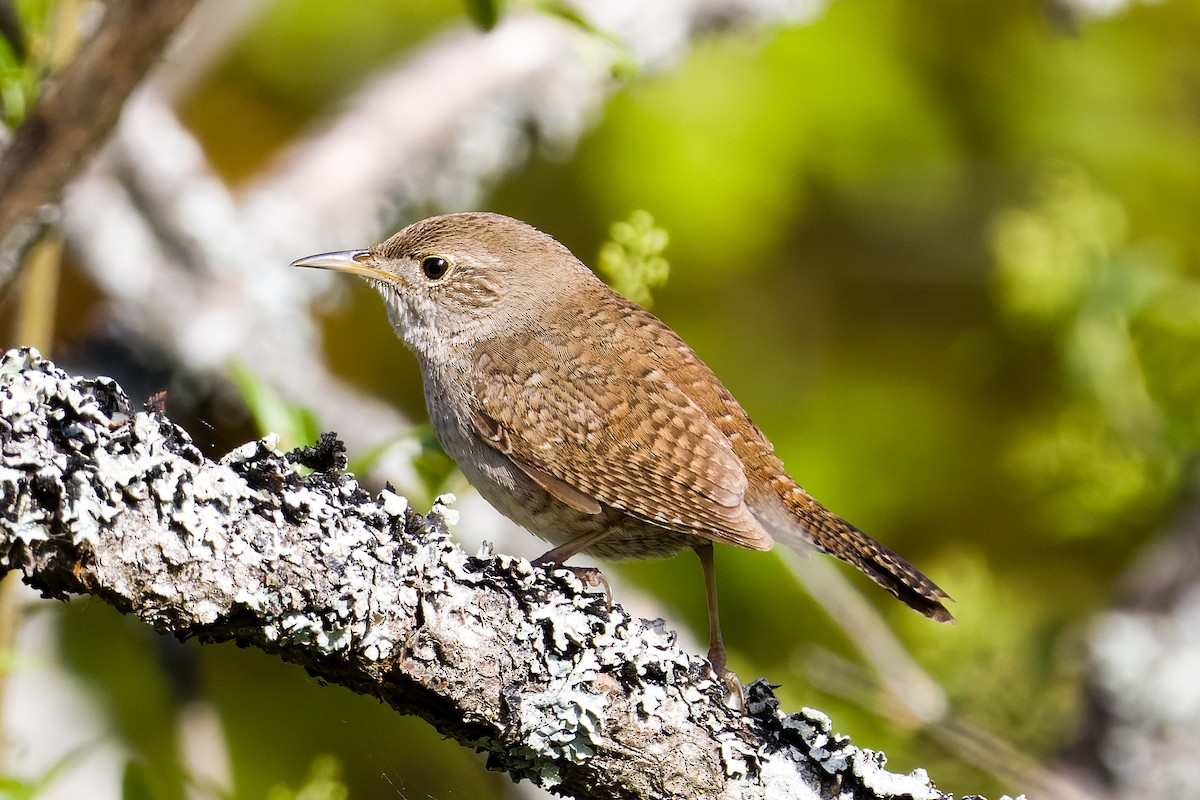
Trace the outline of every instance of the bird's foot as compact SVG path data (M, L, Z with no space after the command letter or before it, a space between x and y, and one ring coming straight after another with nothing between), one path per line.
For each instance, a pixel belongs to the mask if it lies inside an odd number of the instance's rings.
M559 569L569 571L589 589L603 588L608 609L612 608L612 590L608 581L598 568L592 567L582 567L565 565L549 561L544 561L539 558L530 562L535 566L539 566L551 570Z
M744 693L742 685L736 673L726 667L726 655L723 648L718 651L710 650L709 659L714 676L724 684L727 692L726 699L726 705L730 705L740 711L744 711L746 706Z
M730 670L726 669L716 674L725 685L727 693L726 698L726 705L735 708L740 712L744 712L746 705L744 693L741 682L736 674Z

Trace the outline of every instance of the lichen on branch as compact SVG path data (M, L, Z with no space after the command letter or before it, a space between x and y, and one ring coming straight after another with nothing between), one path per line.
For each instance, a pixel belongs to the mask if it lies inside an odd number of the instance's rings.
M389 489L373 498L347 474L336 441L327 435L317 449L282 455L271 437L241 446L214 463L155 404L136 410L113 380L73 378L27 347L0 357L0 573L16 571L50 597L89 593L177 638L241 642L303 665L321 678L379 698L400 712L418 715L463 744L488 753L490 766L577 798L942 797L921 769L907 776L886 772L884 756L855 748L817 711L785 715L765 681L748 687L745 713L730 708L705 659L680 650L663 622L639 620L584 588L569 570L548 571L488 550L468 556L447 533L457 515L443 498L423 517ZM292 463L299 459L317 470L302 476Z

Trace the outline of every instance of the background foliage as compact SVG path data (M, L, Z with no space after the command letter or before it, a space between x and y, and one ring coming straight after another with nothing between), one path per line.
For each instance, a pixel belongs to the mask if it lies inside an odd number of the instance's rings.
M956 597L957 627L933 626L863 583L864 590L948 692L958 713L1050 763L1076 738L1081 718L1082 646L1091 614L1114 603L1121 575L1194 489L1200 413L1200 6L1193 2L1136 3L1113 17L1065 16L1038 4L842 0L796 28L711 37L663 76L630 76L575 152L539 153L481 206L523 218L558 237L591 265L621 257L657 260L662 241L621 254L648 212L669 237L670 280L653 289L654 307L711 365L773 440L795 477L822 501L904 554ZM234 647L176 649L97 605L78 603L64 609L63 648L73 669L105 696L110 727L129 746L129 796L184 797L187 780L176 766L172 719L199 697L216 708L228 741L235 798L292 797L348 786L352 797L504 797L509 783L415 721ZM223 64L187 99L185 118L229 183L244 182L285 142L376 68L448 25L470 25L461 2L373 0L344 4L291 0L270 6ZM852 649L771 555L721 551L720 582L731 664L745 680L761 674L780 684L787 707L819 706L860 745L886 750L897 771L923 765L948 792L1018 793L1023 788L981 773L913 727L827 690L838 683L820 650L851 657ZM396 400L415 420L425 417L414 361L401 352L370 289L355 284L326 315L327 344L362 388ZM608 567L662 597L675 624L705 629L701 580L693 558ZM56 353L85 352L103 310L81 276L67 274ZM210 427L192 432L218 449L254 436L248 412L209 412ZM601 249L618 221L627 221L627 241ZM368 243L334 241L329 250Z

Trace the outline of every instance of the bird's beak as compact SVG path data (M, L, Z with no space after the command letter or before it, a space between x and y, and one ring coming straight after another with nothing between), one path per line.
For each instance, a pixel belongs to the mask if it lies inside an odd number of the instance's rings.
M289 266L323 269L353 274L372 280L387 280L392 279L391 275L375 265L374 259L369 250L361 249L317 254L296 260Z

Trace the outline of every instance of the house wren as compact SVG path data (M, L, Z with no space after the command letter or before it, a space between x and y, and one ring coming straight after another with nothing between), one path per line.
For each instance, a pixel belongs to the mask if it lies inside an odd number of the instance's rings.
M610 289L555 239L520 221L490 213L463 213L428 218L367 249L321 254L298 260L292 265L334 270L365 277L382 295L393 328L419 360L428 412L443 447L485 499L512 520L556 546L535 562L554 566L581 552L614 559L668 557L690 546L700 555L709 605L711 666L724 678L726 655L719 628L713 566L713 542L766 551L778 540L799 551L812 546L852 564L913 609L943 623L954 619L941 602L949 596L895 553L821 506L789 476L769 441L699 356L659 319Z

